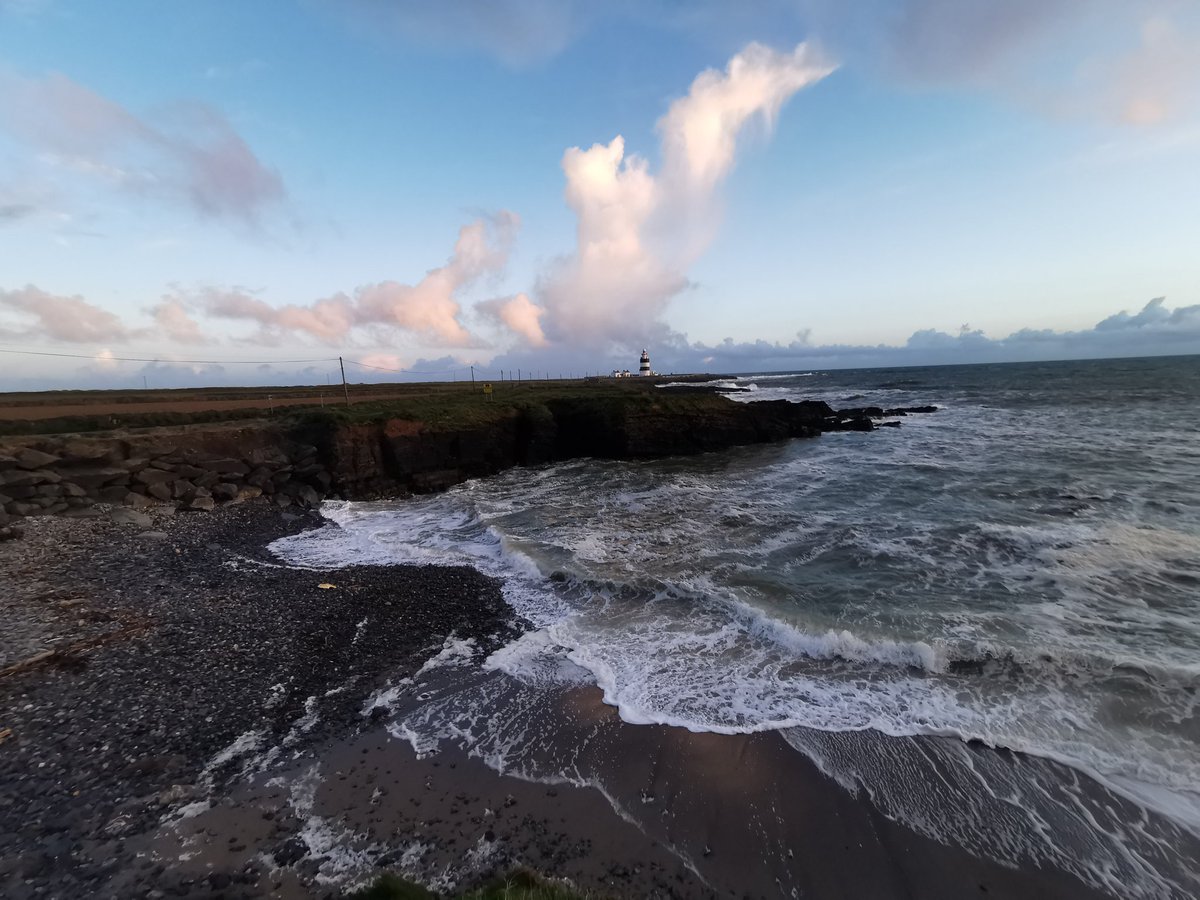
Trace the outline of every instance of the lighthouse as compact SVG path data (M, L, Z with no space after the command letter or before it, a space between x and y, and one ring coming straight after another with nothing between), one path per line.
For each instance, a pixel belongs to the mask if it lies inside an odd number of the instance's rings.
M647 350L643 349L640 357L639 374L641 376L649 376L652 374L650 366L650 358Z

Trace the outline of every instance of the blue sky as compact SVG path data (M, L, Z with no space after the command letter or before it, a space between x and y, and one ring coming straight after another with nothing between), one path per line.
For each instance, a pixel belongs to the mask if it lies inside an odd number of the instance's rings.
M322 379L328 363L241 366L231 361L351 358L389 369L594 371L633 366L643 345L661 370L740 370L1200 352L1200 5L1186 0L869 0L853 5L824 0L694 1L461 0L434 5L398 0L173 3L0 0L0 348L72 354L68 357L0 355L0 388L140 383L147 366L113 357L153 358L156 384Z

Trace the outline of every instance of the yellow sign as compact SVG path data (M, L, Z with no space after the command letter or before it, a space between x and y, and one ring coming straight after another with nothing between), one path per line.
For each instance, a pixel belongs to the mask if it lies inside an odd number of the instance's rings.
M486 395L491 395L493 392L493 388L491 383L485 383L483 386L483 393Z

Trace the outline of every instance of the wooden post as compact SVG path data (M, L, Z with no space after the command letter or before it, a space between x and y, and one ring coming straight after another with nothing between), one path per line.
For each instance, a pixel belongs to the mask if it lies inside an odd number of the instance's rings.
M350 407L350 400L348 392L348 386L346 381L343 358L339 356L339 363L343 385L346 405Z

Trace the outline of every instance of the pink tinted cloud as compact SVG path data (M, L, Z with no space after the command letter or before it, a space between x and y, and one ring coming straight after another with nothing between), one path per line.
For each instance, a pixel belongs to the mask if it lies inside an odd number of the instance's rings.
M196 300L209 317L255 322L261 327L251 341L276 345L285 334L302 334L332 346L345 342L353 329L382 326L406 331L432 347L479 347L483 343L462 324L462 291L504 270L520 222L515 213L503 211L477 219L460 230L453 253L444 265L431 270L414 285L390 280L362 285L349 294L340 293L305 304L272 305L244 291L205 290Z
M286 199L280 174L265 165L219 111L202 103L181 103L153 121L138 116L118 103L57 72L37 79L0 71L0 129L13 137L35 157L51 163L63 181L75 177L117 189L186 205L203 216L253 223Z
M116 315L86 301L80 296L54 295L28 284L23 288L11 290L0 290L0 309L17 314L16 324L0 322L0 333L10 337L39 338L76 343L104 343L125 341L134 335Z

